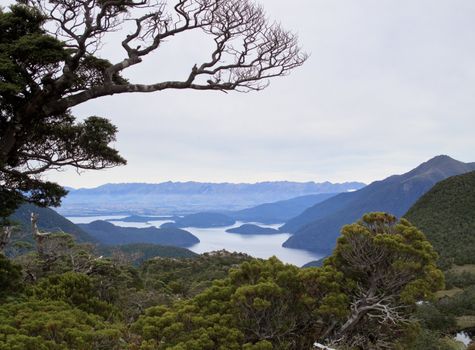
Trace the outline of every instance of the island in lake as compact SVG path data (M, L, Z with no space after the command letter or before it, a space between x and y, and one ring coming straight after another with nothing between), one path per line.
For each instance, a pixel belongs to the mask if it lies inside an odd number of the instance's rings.
M282 233L276 229L271 228L267 227L262 227L257 225L251 224L244 224L238 227L228 229L226 232L231 233L243 234L256 235L277 234Z
M87 224L78 224L81 228L99 242L106 245L112 245L138 243L148 243L181 247L189 247L200 242L198 238L189 232L175 227L164 228L148 227L144 228L124 227L117 226L105 221L97 220Z

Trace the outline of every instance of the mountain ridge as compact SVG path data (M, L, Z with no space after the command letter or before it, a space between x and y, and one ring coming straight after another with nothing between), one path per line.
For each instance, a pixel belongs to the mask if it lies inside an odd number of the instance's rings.
M340 194L310 208L297 217L290 220L279 229L284 232L295 233L282 245L286 247L304 249L319 253L328 254L333 248L342 226L358 220L364 213L372 211L385 211L401 217L418 199L438 182L448 177L475 170L475 163L463 163L443 154L433 158L421 164L415 168L401 175L393 175L383 180L376 181L358 191Z
M303 183L286 181L278 182L264 182L253 184L247 184L184 182L176 183L168 182L156 184L137 183L107 184L95 188L71 190L63 200L62 205L58 210L64 215L72 216L81 215L128 215L132 214L143 215L184 215L198 212L220 212L240 210L266 203L274 202L311 194L332 193L338 193L363 187L365 184L358 182L334 183L326 182L319 183L313 182L307 182Z
M284 222L298 215L308 208L338 194L339 193L323 193L319 194L312 194L270 203L264 203L253 207L231 212L228 215L238 220L245 221L250 221L271 224Z
M241 182L236 183L230 182L210 182L188 181L168 181L156 183L140 182L107 183L94 187L87 187L81 188L67 187L68 190L73 192L78 191L85 191L101 189L107 189L117 187L132 187L141 186L150 188L151 187L172 187L185 186L198 188L205 186L218 186L222 187L229 186L229 187L236 186L245 187L260 186L283 185L281 186L290 185L294 185L303 187L308 186L314 186L316 185L321 187L328 186L355 186L359 187L367 185L362 182L355 181L339 182L334 183L329 181L318 182L312 181L301 182L295 181L279 180L281 181L263 181L251 183Z

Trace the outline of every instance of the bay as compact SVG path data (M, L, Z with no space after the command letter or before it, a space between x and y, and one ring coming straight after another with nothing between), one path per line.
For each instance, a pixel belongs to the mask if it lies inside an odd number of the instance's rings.
M225 232L227 229L240 226L245 223L255 224L264 227L278 228L281 224L267 225L255 222L240 222L240 221L230 226L215 228L200 228L188 227L183 229L200 238L200 243L194 245L188 248L192 251L200 254L224 249L231 252L240 252L245 253L254 257L266 259L274 255L283 262L301 266L311 261L320 259L322 256L303 250L282 247L282 243L286 241L292 234L286 233L281 233L269 235L249 235L230 233ZM125 227L148 227L153 226L157 227L166 222L170 222L170 220L157 220L144 223L135 222L113 221L114 225ZM74 223L89 223L95 220L119 219L125 216L91 216L89 217L66 217Z

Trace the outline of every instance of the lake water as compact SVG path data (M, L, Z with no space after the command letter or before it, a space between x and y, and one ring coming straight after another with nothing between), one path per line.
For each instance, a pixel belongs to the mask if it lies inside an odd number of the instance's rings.
M282 261L296 265L301 266L311 261L320 259L322 256L303 250L287 248L282 247L282 243L286 241L291 235L287 233L282 233L270 235L246 235L229 233L225 232L228 228L238 227L245 222L236 222L234 225L225 227L215 228L196 228L190 227L184 229L200 239L200 243L188 248L194 252L201 254L202 253L224 249L231 252L242 252L258 258L268 258L274 255ZM114 225L125 227L146 227L153 226L158 227L169 220L158 220L144 223L113 221ZM88 223L97 220L119 219L125 216L94 216L92 217L66 217L74 223ZM253 223L263 227L278 228L282 224L268 225L257 223Z
M472 340L470 335L468 333L464 332L460 332L456 334L455 340L458 341L462 342L465 346L468 346Z

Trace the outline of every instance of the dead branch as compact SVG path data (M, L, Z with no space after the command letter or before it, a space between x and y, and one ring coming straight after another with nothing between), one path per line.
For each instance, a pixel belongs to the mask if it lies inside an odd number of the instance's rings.
M299 49L296 36L275 23L269 22L262 8L249 0L177 0L174 6L164 2L146 0L136 1L110 0L106 1L90 0L73 1L59 0L52 2L41 0L32 1L55 26L54 35L67 43L68 47L74 50L74 55L66 61L61 73L54 81L53 91L65 91L66 96L44 106L45 112L62 111L91 99L107 95L135 92L151 92L169 89L188 89L225 91L234 90L243 91L260 90L266 87L270 78L286 75L293 69L303 64L308 56ZM179 81L163 81L152 84L126 83L118 84L114 83L114 77L142 61L143 57L157 50L166 39L194 30L200 30L214 41L215 47L210 54L209 60L196 64L190 68L187 78ZM125 32L122 26L126 23L134 23L132 31L124 35L121 44L126 56L103 71L102 83L82 88L75 87L73 83L75 73L85 58L96 53L104 43L107 34L115 31Z

